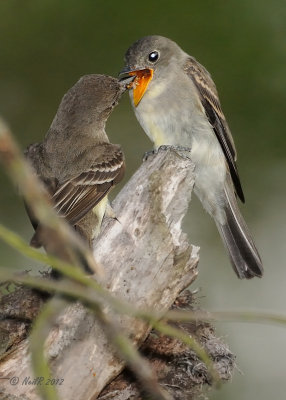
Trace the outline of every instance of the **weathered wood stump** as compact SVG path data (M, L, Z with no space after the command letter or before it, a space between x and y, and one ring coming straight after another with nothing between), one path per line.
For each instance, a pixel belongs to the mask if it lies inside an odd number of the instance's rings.
M178 154L171 150L167 150L147 159L124 187L114 201L113 206L117 219L106 219L100 236L94 245L94 257L104 267L105 277L101 283L115 296L139 308L153 310L168 310L178 296L197 277L198 248L189 244L186 235L182 232L181 225L191 199L193 183L193 166L189 158ZM49 334L46 343L47 352L52 369L52 377L65 380L57 388L62 399L90 400L97 398L103 389L122 371L124 364L108 341L100 323L91 312L78 303L70 305L58 319L56 324ZM13 386L8 378L0 381L3 399L39 399L35 385L21 385L26 376L33 376L30 365L29 342L27 337L16 345L1 361L0 372L2 377L19 377L19 383ZM136 346L140 346L148 335L150 328L145 322L125 315L118 315L113 312L111 315L118 328L124 330ZM179 353L173 356L186 358L188 353L194 359L195 355L181 346ZM129 399L132 394L114 397L106 391L100 398ZM153 340L150 336L144 346L144 350L149 358L146 344ZM205 382L198 382L198 387L207 381L207 374L205 370ZM232 360L229 351L225 350L230 360L229 371ZM178 366L175 362L168 371L172 371ZM176 341L176 352L180 346ZM200 339L199 333L193 333ZM136 392L135 386L129 386ZM105 311L111 313L106 306ZM174 396L174 388L170 391ZM192 397L177 397L181 399Z

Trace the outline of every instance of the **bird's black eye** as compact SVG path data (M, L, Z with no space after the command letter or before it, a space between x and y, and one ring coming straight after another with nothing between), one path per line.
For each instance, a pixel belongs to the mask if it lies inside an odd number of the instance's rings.
M153 51L149 54L148 58L150 62L156 62L158 60L159 56L159 55L158 51Z

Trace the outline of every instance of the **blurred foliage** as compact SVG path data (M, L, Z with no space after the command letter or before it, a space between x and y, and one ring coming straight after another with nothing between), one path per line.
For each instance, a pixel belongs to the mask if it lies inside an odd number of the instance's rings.
M132 42L142 36L150 34L161 34L174 40L187 52L195 56L211 73L217 85L223 108L234 136L239 156L238 162L247 201L244 211L264 260L266 275L261 281L241 282L235 280L215 229L196 203L192 202L190 217L186 221L186 231L192 234L191 240L201 246L200 282L211 305L266 307L284 310L286 301L284 286L286 275L284 248L286 233L285 199L286 195L285 176L286 172L285 155L286 140L284 119L286 100L286 0L178 0L174 2L160 0L139 2L107 0L39 0L1 0L0 5L0 113L10 124L23 148L30 143L42 139L50 124L62 96L81 75L88 73L104 73L116 76L123 64L123 54ZM136 120L129 105L128 96L124 97L108 122L108 132L113 142L122 144L127 158L127 178L141 162L142 154L151 147ZM268 365L259 360L260 369L253 373L252 382L243 377L236 377L241 395L237 394L237 399L254 397L252 390L261 389L257 398L266 399L276 391L277 399L285 397L285 380L279 372L279 363L269 379ZM32 230L22 205L4 174L0 174L0 221L29 238ZM240 357L246 377L250 373L247 366L258 367L255 361L261 354L256 334L248 327L242 340L235 329L229 334L237 336L235 346L248 348ZM0 244L1 262L6 265L28 267L23 261ZM234 399L235 383L225 389L228 397ZM285 340L275 331L277 346L285 345ZM250 348L256 347L258 352L251 356Z

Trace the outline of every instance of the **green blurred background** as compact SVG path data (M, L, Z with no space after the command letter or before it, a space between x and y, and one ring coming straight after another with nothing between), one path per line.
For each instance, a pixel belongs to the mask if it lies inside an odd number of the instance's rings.
M235 277L214 225L194 198L184 228L190 235L191 242L201 246L200 275L193 288L199 287L202 305L210 309L255 309L286 313L285 283L286 279L285 257L286 219L285 215L286 175L285 151L286 77L286 0L190 0L169 2L160 0L137 2L130 1L60 0L1 0L0 5L0 114L8 121L23 149L32 142L41 140L48 129L62 96L84 73L104 73L116 76L123 64L124 52L134 40L148 34L159 34L172 38L187 52L195 56L211 72L219 90L221 102L234 136L239 156L238 162L247 202L242 209L261 252L265 267L265 278L241 282ZM231 382L212 395L212 399L285 399L286 381L285 355L286 331L283 327L248 324L220 324L217 328L219 333L229 344L233 352L237 354L237 369ZM151 145L136 121L126 95L111 117L107 127L111 140L122 145L126 155L128 170L126 180L140 164L142 155ZM22 204L8 180L1 170L0 221L29 239L32 231ZM28 268L33 265L0 243L1 265Z

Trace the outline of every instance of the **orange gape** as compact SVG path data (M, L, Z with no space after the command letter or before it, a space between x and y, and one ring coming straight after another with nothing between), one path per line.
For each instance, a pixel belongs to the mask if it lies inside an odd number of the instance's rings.
M144 70L140 70L129 72L130 77L131 76L136 76L135 80L129 84L129 89L133 88L133 94L134 104L136 108L143 96L153 76L153 69L142 69Z

